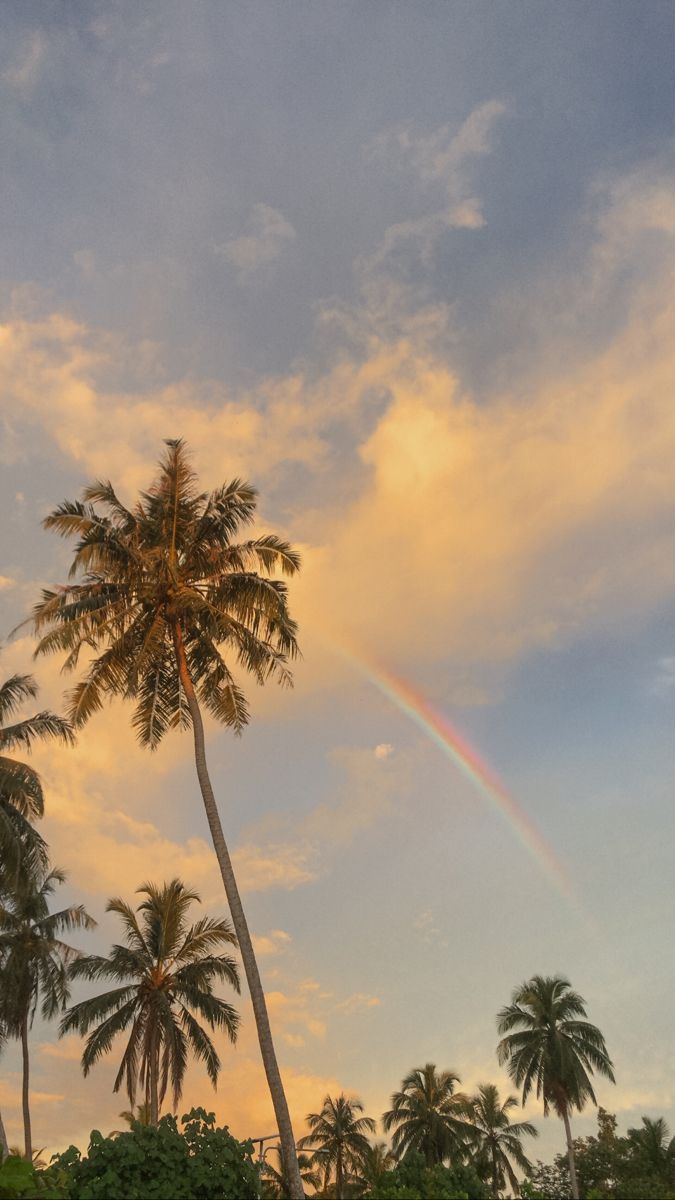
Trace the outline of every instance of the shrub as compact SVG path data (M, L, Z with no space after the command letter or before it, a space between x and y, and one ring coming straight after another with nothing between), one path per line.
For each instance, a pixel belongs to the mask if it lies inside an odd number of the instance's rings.
M429 1168L420 1154L410 1152L394 1170L388 1171L370 1194L373 1200L488 1200L489 1193L472 1168L463 1166L447 1167L439 1165Z
M194 1109L180 1120L184 1131L179 1131L174 1116L165 1116L156 1127L134 1123L131 1130L113 1137L105 1137L97 1131L92 1132L86 1158L74 1147L54 1159L45 1175L55 1182L66 1180L66 1196L71 1200L257 1200L260 1194L259 1172L252 1160L253 1146L251 1142L238 1142L226 1128L215 1127L215 1114L199 1109Z

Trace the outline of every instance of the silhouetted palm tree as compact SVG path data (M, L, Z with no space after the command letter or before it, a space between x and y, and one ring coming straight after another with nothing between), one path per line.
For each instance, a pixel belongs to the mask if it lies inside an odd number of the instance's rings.
M111 697L120 696L137 701L132 723L142 744L155 749L169 727L192 727L198 780L249 986L263 1060L279 1131L285 1170L294 1200L303 1196L289 1112L276 1057L260 975L207 768L200 701L218 722L240 731L250 719L246 700L231 671L234 666L252 674L259 684L271 678L290 684L289 660L297 654L296 628L288 613L286 586L271 575L278 569L289 575L299 570L299 557L286 542L271 534L237 543L235 539L255 518L257 492L239 479L208 493L199 493L183 441L171 439L155 480L130 511L120 502L110 482L97 482L85 489L82 501L65 501L44 521L45 527L77 540L71 574L82 581L44 592L33 614L34 629L42 636L36 653L66 652L65 669L74 670L82 649L95 652L85 676L70 695L70 717L80 727Z
M369 1145L362 1156L359 1168L359 1179L366 1196L381 1183L383 1178L389 1170L393 1169L396 1164L395 1156L384 1141Z
M551 1105L564 1122L573 1199L578 1200L578 1188L569 1113L574 1109L582 1110L588 1100L597 1103L590 1078L595 1071L614 1082L613 1066L600 1030L586 1020L585 1002L565 978L535 976L514 990L511 1004L502 1009L497 1017L498 1033L502 1035L497 1050L499 1062L508 1064L509 1073L515 1084L522 1089L522 1101L524 1105L532 1089L543 1102L544 1115L548 1115Z
M471 1127L469 1144L473 1152L472 1165L482 1180L491 1186L493 1196L498 1197L505 1187L507 1178L514 1195L519 1196L519 1183L512 1166L512 1160L520 1170L527 1173L532 1167L524 1152L521 1143L524 1136L536 1137L538 1130L529 1122L512 1123L508 1112L519 1104L515 1096L509 1096L501 1104L497 1087L492 1084L480 1084L476 1095L468 1099L467 1114Z
M461 1093L455 1093L455 1085L461 1081L453 1071L438 1071L435 1064L428 1063L423 1067L412 1070L402 1082L400 1090L391 1096L391 1109L384 1113L382 1119L385 1132L395 1130L392 1140L392 1151L399 1160L410 1150L416 1150L424 1156L427 1166L431 1167L461 1151L461 1142L467 1131L466 1112L467 1097Z
M659 1175L665 1182L671 1182L675 1173L675 1138L671 1138L668 1126L664 1118L653 1119L643 1115L641 1127L628 1129L627 1137L632 1152L636 1159L647 1167L649 1171Z
M65 882L65 873L58 868L23 880L12 894L6 894L0 901L0 966L5 1023L9 1034L22 1040L23 1078L22 1095L26 1159L32 1159L32 1138L29 1097L30 1073L28 1035L38 1004L44 1017L49 1020L62 1010L69 998L68 968L73 964L78 952L62 940L61 935L75 929L91 929L96 925L83 906L73 906L54 913L49 912L49 902L56 885Z
M369 1148L367 1133L375 1133L376 1123L372 1118L359 1116L363 1111L363 1104L356 1098L349 1099L342 1093L336 1098L326 1095L320 1112L308 1114L306 1121L311 1133L300 1139L298 1147L312 1151L311 1163L324 1175L324 1186L334 1173L336 1200L343 1200L345 1183L350 1175L358 1175L363 1159Z
M267 1200L287 1200L288 1192L284 1179L282 1167L280 1147L274 1147L266 1151L261 1170L261 1174L263 1182L263 1197ZM315 1190L319 1188L320 1181L318 1172L312 1168L310 1155L300 1153L297 1158L303 1185ZM275 1153L279 1161L277 1168L269 1161L267 1155L271 1152Z
M151 1124L156 1125L170 1079L175 1107L180 1100L189 1050L204 1063L215 1088L221 1063L210 1037L192 1014L197 1013L211 1029L222 1029L234 1042L239 1020L236 1010L213 993L214 981L224 981L239 991L238 967L230 956L213 953L217 948L237 942L228 921L202 917L194 926L187 925L188 908L200 897L176 879L160 888L146 883L137 891L146 897L135 911L118 897L109 901L105 911L116 913L123 921L126 945L114 945L108 957L93 955L79 958L71 965L71 977L89 980L111 980L121 986L73 1006L63 1017L60 1033L75 1031L82 1035L89 1034L82 1057L84 1075L111 1048L116 1035L128 1029L130 1034L113 1087L116 1093L124 1081L131 1107L135 1104L137 1083L145 1087L145 1102L149 1107Z
M66 720L47 710L23 719L14 719L23 704L37 695L38 687L32 676L14 674L0 686L0 889L15 887L21 869L26 872L45 870L47 865L47 847L31 823L43 816L44 798L40 778L35 769L8 754L17 750L30 751L34 742L56 738L70 745L73 741L72 729Z

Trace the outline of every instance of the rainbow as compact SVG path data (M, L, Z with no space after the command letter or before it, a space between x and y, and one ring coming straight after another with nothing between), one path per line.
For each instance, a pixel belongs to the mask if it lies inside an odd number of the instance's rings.
M341 648L340 652L433 741L497 810L505 820L546 877L567 900L578 906L578 902L566 873L551 847L523 809L511 796L493 771L444 714L437 709L406 679L396 676L382 666Z

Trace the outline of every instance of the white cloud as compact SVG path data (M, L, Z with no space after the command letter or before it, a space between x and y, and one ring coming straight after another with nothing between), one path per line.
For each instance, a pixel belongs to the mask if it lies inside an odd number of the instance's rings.
M21 93L28 93L37 82L47 55L48 43L45 33L39 29L32 31L14 61L3 73L3 80L13 89Z
M239 281L245 283L261 268L269 265L279 258L283 251L296 237L296 232L288 220L276 209L264 203L254 204L244 235L233 238L215 248L217 253L237 268Z

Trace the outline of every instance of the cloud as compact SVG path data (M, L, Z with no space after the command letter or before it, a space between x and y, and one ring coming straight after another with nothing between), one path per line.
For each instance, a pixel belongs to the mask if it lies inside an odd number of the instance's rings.
M216 253L235 266L239 282L246 283L262 268L268 266L279 258L286 247L296 239L296 232L288 220L276 209L264 203L256 203L248 220L246 233L236 238L231 239L216 247Z
M25 94L30 92L38 81L47 56L48 46L47 38L43 30L35 29L28 36L23 46L11 65L4 70L2 77L4 82L11 88L19 93Z
M252 940L255 952L258 957L275 957L285 952L292 940L291 935L282 930L271 930L268 934L252 935Z
M14 588L16 585L16 581L14 578L4 575L0 575L0 592L8 590Z
M381 760L389 758L394 752L394 747L389 743L381 743L376 746L373 752L376 759Z
M662 697L666 697L670 695L675 687L675 656L666 656L658 659L657 672L652 683L652 690L655 695Z

